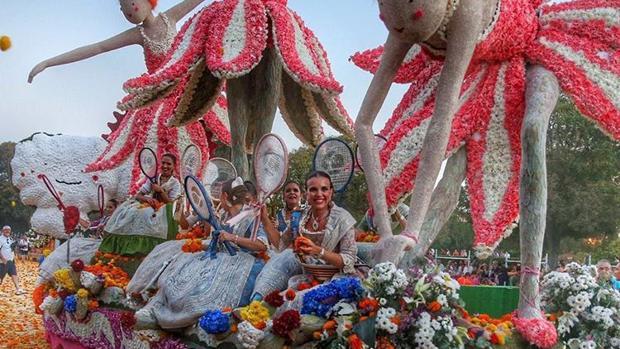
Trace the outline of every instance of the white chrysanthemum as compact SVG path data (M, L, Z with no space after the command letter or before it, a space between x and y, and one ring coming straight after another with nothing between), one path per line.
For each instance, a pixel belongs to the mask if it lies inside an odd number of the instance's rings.
M448 304L447 297L445 295L441 294L437 297L437 302L443 306L447 306Z
M247 321L242 321L238 326L238 330L237 337L243 348L249 349L253 349L257 348L262 340L265 336L264 331L259 330L255 328L252 324Z

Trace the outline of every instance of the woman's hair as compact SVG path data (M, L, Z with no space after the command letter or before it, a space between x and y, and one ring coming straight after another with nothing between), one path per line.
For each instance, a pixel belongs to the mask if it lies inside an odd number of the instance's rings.
M113 198L109 200L108 201L113 204L115 208L118 207L119 203L117 199Z
M177 161L177 157L174 155L170 153L166 153L162 155L162 159L163 157L167 157L171 159L173 163L173 165L177 166L176 165Z
M153 10L157 5L158 1L159 0L149 0L149 2Z
M249 194L250 194L254 197L258 196L257 195L257 191L256 187L252 181L246 180L248 181L244 181L244 185L246 188Z
M329 174L323 171L313 171L306 177L305 184L306 188L309 180L313 178L326 178L329 180L330 188L334 189L333 188L333 184L331 178Z
M234 178L223 183L222 188L222 192L227 194L232 205L244 204L245 200L248 190L245 185L238 185L232 188Z

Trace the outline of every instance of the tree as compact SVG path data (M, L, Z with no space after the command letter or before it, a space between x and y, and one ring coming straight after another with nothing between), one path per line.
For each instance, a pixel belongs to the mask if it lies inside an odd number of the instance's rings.
M24 232L30 228L30 219L34 211L33 208L23 205L20 200L18 189L11 183L12 175L10 163L15 151L15 143L11 142L5 142L0 144L0 225L9 225L17 232Z
M620 144L605 135L592 124L583 118L567 98L561 98L550 121L547 144L548 188L548 202L545 246L554 266L559 252L559 242L564 236L579 239L593 237L610 239L616 237L620 226Z

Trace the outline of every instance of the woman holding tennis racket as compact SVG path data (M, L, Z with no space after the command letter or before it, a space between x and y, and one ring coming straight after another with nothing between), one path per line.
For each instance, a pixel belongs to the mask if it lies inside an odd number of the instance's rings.
M157 245L167 240L174 239L178 231L178 227L173 216L174 201L182 195L182 188L180 182L174 175L177 159L173 154L164 154L161 159L160 174L145 182L135 197L121 204L110 218L105 228L106 235L99 248L100 252L117 254L128 256L146 255Z
M223 231L219 231L219 242L231 244L237 253L232 257L222 245L213 259L208 253L180 253L179 241L170 241L160 245L143 261L136 273L140 280L150 280L161 270L162 262L168 260L172 261L157 279L158 291L135 316L140 326L158 326L168 329L182 328L195 324L198 319L206 310L230 307L234 308L247 305L254 289L255 281L265 264L260 252L267 251L268 239L262 228L259 227L256 240L252 239L254 216L248 216L242 219L233 226L224 223L239 215L244 209L248 190L240 177L224 182L220 199L224 213L221 219ZM146 286L139 281L132 280L126 289L131 293L141 293ZM210 244L210 240L204 240L203 245L206 250Z

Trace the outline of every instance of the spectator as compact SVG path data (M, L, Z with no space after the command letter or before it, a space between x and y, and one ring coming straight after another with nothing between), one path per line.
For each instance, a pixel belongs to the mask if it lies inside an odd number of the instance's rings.
M509 284L509 277L507 268L503 265L499 265L496 270L497 280L497 284L501 286L508 286Z
M20 295L26 293L19 285L19 281L16 270L14 258L15 258L13 250L16 243L11 238L11 230L10 226L4 226L2 229L2 234L0 237L0 286L2 283L5 275L8 274L12 279L16 289L16 295Z
M612 277L612 285L614 289L619 290L620 290L620 263L619 261L616 265L615 271L615 275L613 276Z
M23 235L22 235L19 240L17 244L18 260L27 260L28 255L30 247L30 243L27 238Z
M611 263L606 259L602 259L598 261L596 265L597 269L597 281L601 284L610 284L611 286L613 273L612 270Z

